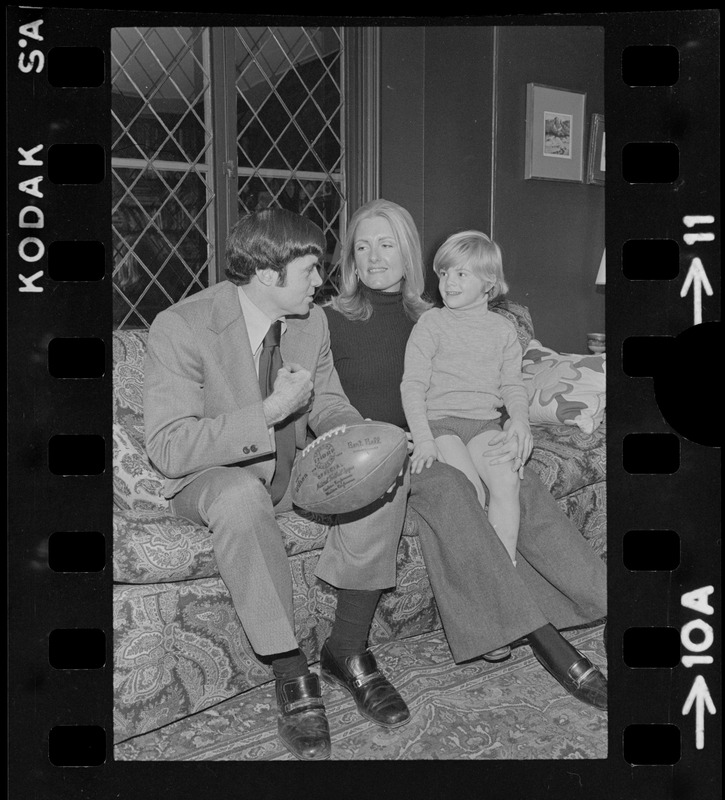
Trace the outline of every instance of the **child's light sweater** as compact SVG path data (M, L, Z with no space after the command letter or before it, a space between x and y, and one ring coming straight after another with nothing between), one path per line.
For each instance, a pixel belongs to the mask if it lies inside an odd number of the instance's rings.
M465 309L433 308L421 315L410 335L405 353L405 369L401 387L401 394L407 421L415 443L433 439L427 420L451 417L487 420L500 417L499 407L504 405L512 420L521 419L528 422L528 398L522 377L522 353L514 325L498 313L490 311L486 300Z

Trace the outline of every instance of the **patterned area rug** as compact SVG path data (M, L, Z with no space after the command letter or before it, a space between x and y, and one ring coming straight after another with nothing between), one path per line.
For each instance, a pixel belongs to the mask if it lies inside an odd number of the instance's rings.
M385 644L373 649L380 667L398 688L411 709L411 722L390 732L360 717L350 696L341 688L322 685L332 737L333 760L498 759L602 759L607 757L607 713L575 700L540 666L527 645L516 648L511 659L498 665L479 660L457 666L452 660L443 632L437 632ZM276 711L273 682L168 726L115 746L116 761L190 761L295 760L276 738ZM565 635L593 663L605 669L606 656L601 636L602 625Z

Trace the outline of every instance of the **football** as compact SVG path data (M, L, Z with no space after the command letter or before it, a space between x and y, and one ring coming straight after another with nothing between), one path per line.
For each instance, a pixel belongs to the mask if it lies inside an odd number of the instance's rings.
M407 454L407 437L402 429L391 424L378 422L367 422L341 426L323 434L305 448L295 462L291 476L291 496L294 504L309 511L326 514L346 513L363 508L378 499L393 485L405 462Z

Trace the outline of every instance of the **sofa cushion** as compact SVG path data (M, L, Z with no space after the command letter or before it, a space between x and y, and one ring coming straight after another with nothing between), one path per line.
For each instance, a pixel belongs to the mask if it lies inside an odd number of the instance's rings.
M163 509L124 510L116 510L113 516L113 579L120 583L143 584L162 583L218 576L218 568L212 545L211 535L207 528ZM323 548L332 518L313 514L300 510L279 514L276 519L281 531L287 555L291 557ZM417 518L407 515L402 536L417 537Z
M168 509L168 501L162 496L163 478L151 466L145 452L138 442L121 423L115 422L113 426L113 469L114 507L138 511L160 509Z
M490 307L491 310L503 316L513 323L516 328L518 339L523 353L525 352L534 335L534 329L530 313L527 307L513 301L506 299L502 299L493 302Z
M606 428L602 425L590 435L584 433L578 426L548 425L532 425L532 432L534 440L534 449L528 464L536 473L555 498L559 499L586 486L606 480Z
M607 561L607 544L606 503L607 497L606 482L602 481L582 488L565 496L557 501L559 506L597 555L603 560Z
M160 583L217 576L218 570L208 529L182 517L174 516L169 510L154 510L118 511L113 514L113 577L116 582L141 584Z
M148 336L148 330L124 330L113 332L113 421L122 425L143 451L144 445L143 414L143 377Z
M532 424L545 423L576 425L585 433L592 433L601 423L604 417L606 401L606 354L588 355L562 354L544 346L534 338L523 356L523 376L529 399L529 417Z
M207 528L182 517L175 516L169 511L137 510L114 513L114 581L126 583L146 583L169 582L218 576L218 567L213 550L211 534ZM278 515L277 520L282 534L288 556L323 548L328 527L324 522L311 517L305 518L293 512Z
M114 331L113 340L113 456L114 504L116 508L141 511L159 509L168 509L168 502L162 495L164 479L151 465L145 451L143 417L143 374L148 334L146 330Z
M227 590L219 577L165 584L115 586L113 595L114 643L114 723L116 743L169 723L272 679L272 669L259 661L246 637ZM401 543L397 559L397 587L383 592L368 637L371 645L439 629L441 625L423 562L418 537L406 537ZM289 558L293 586L295 630L301 648L310 662L318 659L321 646L329 634L335 614L336 590L315 577L318 553L307 552Z

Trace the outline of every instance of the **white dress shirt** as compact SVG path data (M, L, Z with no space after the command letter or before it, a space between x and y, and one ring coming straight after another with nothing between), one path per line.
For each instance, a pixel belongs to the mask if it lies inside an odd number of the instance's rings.
M259 364L263 341L273 322L259 307L254 304L244 291L242 286L236 286L253 356L255 367L259 376ZM286 330L286 321L282 318L282 335Z
M244 291L242 286L237 286L239 299L253 356L254 363L257 374L259 377L259 365L263 342L266 335L273 322L259 307L254 304ZM275 448L274 428L270 426L269 431L272 448ZM282 319L281 334L286 331L286 321Z

